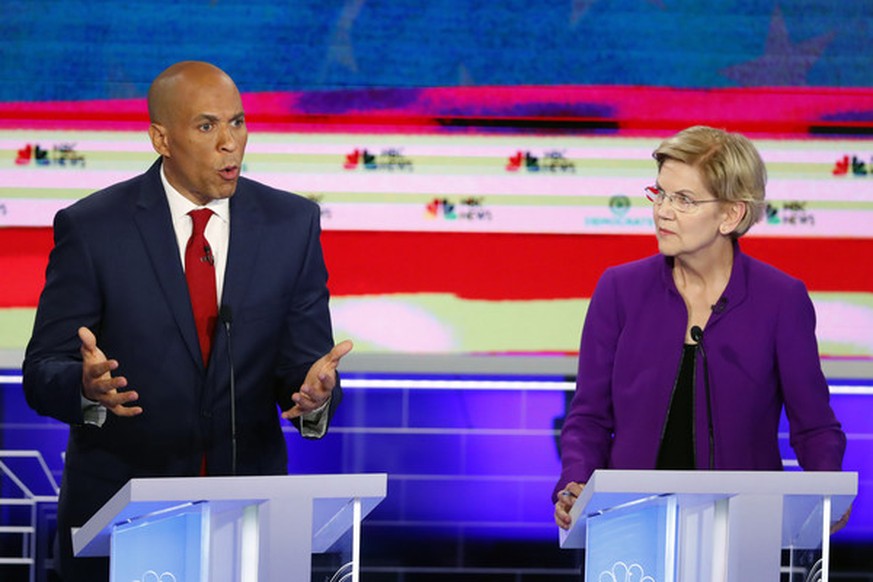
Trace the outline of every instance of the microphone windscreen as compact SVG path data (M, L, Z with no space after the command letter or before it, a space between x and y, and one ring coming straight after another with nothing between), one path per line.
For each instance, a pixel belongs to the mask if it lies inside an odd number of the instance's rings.
M218 312L219 320L224 324L231 324L233 319L232 314L232 309L227 305L221 305L219 308L219 314Z

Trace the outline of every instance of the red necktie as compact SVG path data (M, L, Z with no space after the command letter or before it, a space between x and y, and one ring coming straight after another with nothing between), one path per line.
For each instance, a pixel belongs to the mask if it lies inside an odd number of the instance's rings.
M185 272L204 365L208 364L213 334L217 319L217 302L216 279L213 254L204 233L207 224L213 213L208 209L200 209L189 212L193 222L193 232L186 246L185 259Z

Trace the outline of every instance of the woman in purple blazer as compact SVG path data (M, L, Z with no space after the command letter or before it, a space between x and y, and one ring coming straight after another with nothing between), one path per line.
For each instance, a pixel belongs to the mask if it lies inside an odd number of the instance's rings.
M576 390L561 433L562 473L554 491L556 524L565 528L570 525L569 509L595 469L657 469L782 470L777 432L783 405L790 425L790 442L804 470L840 470L846 438L829 404L829 390L820 366L813 305L802 282L742 253L737 240L762 216L767 171L759 154L747 137L697 125L663 142L653 153L659 171L656 183L645 190L652 205L660 254L606 270L593 294L583 328Z

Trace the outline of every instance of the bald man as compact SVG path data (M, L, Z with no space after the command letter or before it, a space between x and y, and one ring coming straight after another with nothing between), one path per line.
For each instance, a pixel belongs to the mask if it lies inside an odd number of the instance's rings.
M323 437L342 394L335 368L352 343L333 344L317 204L240 176L248 136L240 93L230 77L212 64L189 61L172 65L155 79L148 93L149 137L159 158L146 173L90 195L55 215L54 243L23 368L25 398L36 411L71 425L57 516L60 568L63 581L108 581L107 560L72 557L70 528L79 527L131 478L171 476L287 474L287 452L279 416L291 421L305 438ZM206 267L207 292L190 285L186 276ZM200 235L195 224L197 213L206 217ZM231 372L235 378L235 398L231 398Z

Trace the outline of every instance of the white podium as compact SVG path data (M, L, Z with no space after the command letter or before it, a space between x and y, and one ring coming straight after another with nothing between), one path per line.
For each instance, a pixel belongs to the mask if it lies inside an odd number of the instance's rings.
M76 556L110 556L111 580L115 582L256 582L294 581L311 582L312 554L328 551L343 535L351 534L351 558L341 580L359 580L360 522L386 496L387 474L350 474L345 475L160 478L131 480L108 501L85 525L73 532L73 549Z
M858 474L850 472L627 471L622 470L597 470L592 476L571 510L572 524L568 531L560 530L560 545L564 548L586 548L586 579L654 582L716 581L720 582L779 581L782 550L821 550L821 581L828 581L830 526L845 513L857 493Z

